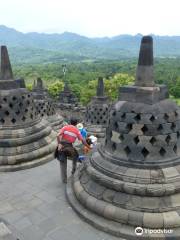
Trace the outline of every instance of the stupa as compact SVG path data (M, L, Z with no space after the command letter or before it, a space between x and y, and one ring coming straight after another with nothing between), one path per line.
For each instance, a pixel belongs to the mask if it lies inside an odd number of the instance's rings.
M32 93L34 98L37 111L38 115L47 119L48 120L55 131L59 131L59 130L63 125L63 118L59 113L58 115L56 107L53 101L49 96L46 89L45 89L43 85L43 81L41 78L37 78L37 80L34 84Z
M168 98L168 91L166 86L156 85L154 81L153 70L153 40L151 36L143 36L141 43L139 58L137 69L135 86L126 86L121 88L121 98L113 107L110 114L110 121L107 130L105 144L100 146L98 150L92 154L86 166L82 166L76 173L67 186L67 196L70 203L77 213L94 226L109 233L128 239L157 239L180 239L180 111L178 106Z
M72 116L78 119L78 121L83 121L85 109L86 108L80 105L82 104L79 103L77 98L71 90L68 85L67 81L65 81L64 88L62 92L60 92L59 99L57 103L57 107L59 108L60 115L61 114L67 122Z
M85 116L85 125L87 129L88 134L96 135L96 136L100 138L104 138L105 137L105 133L108 122L110 105L109 101L107 96L104 96L104 85L103 78L99 76L98 81L97 92L96 96L93 97L91 101L87 106Z
M0 171L13 171L33 167L47 162L54 159L54 152L56 145L56 132L52 130L52 129L48 122L37 115L37 113L33 97L31 93L27 90L25 88L21 88L19 83L13 80L13 74L6 46L1 46L1 63L0 86Z

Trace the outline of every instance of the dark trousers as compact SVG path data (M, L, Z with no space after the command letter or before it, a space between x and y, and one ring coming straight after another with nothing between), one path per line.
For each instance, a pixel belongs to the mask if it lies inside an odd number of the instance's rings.
M61 175L62 182L66 183L67 181L67 160L69 157L72 161L72 175L76 171L77 163L79 156L79 155L77 151L73 146L72 144L68 143L60 143L64 146L63 147L60 152L59 150L58 157L58 159L60 163Z

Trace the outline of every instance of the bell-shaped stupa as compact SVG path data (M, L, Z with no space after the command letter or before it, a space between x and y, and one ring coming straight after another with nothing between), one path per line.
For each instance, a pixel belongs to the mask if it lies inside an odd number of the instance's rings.
M109 116L110 104L107 96L104 96L104 85L103 78L99 76L98 81L96 96L93 97L91 101L87 106L86 108L85 119L85 126L86 124L88 134L96 135L96 136L100 138L104 138L105 137L105 133L108 122Z
M26 89L21 87L19 83L13 79L13 75L11 66L6 46L1 46L1 63L0 86L0 171L13 171L36 166L44 163L53 159L54 157L54 152L56 145L56 132L52 130L51 126L48 122L37 115L36 107L34 101L32 94Z
M75 210L85 219L94 226L102 230L127 239L147 239L180 239L180 111L178 106L172 101L168 99L168 92L166 86L156 85L153 78L153 40L151 36L146 36L142 38L136 77L136 81L134 86L126 86L121 89L121 98L113 107L110 114L110 120L106 134L105 144L100 146L97 151L93 153L86 165L77 171L71 182L67 186L67 196L70 203Z
M47 119L48 120L55 131L59 131L59 129L63 126L64 122L63 123L63 118L59 113L58 115L57 109L54 102L53 101L49 96L48 93L43 84L43 80L41 78L37 78L37 80L34 84L32 93L34 98L35 103L38 115Z

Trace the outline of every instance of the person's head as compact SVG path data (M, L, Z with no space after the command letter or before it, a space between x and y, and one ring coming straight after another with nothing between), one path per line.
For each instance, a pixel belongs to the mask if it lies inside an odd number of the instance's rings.
M82 123L78 123L77 126L78 129L81 130L83 129L83 124Z
M76 126L78 122L78 120L77 119L72 117L70 120L70 124L74 126Z

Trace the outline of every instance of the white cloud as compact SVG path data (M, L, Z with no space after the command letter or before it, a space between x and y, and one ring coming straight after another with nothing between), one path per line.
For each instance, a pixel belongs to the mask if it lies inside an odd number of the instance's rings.
M89 36L111 36L126 33L134 34L139 33L145 34L152 33L163 35L180 35L180 29L179 25L180 19L179 9L180 5L179 0L148 0L150 1L142 0L28 0L0 0L1 13L0 16L0 23L15 28L20 31L29 32L29 31L50 32L59 32L70 31Z

